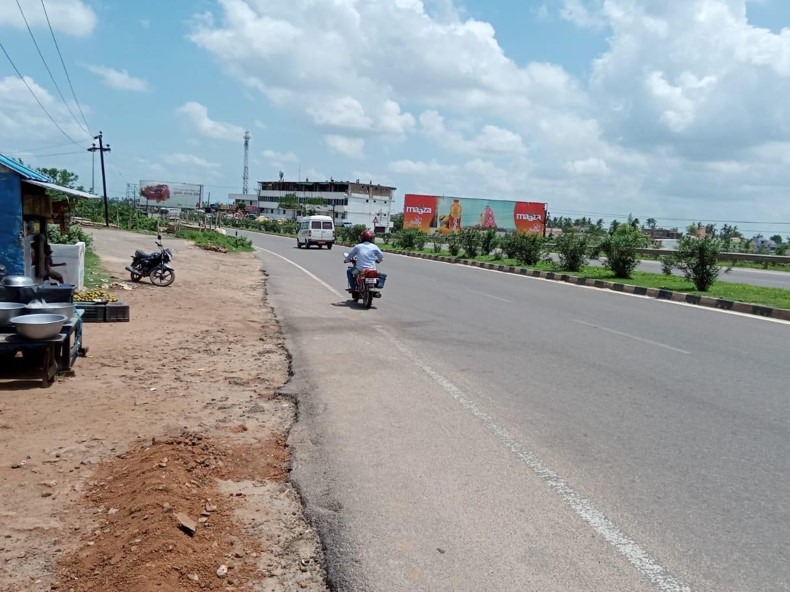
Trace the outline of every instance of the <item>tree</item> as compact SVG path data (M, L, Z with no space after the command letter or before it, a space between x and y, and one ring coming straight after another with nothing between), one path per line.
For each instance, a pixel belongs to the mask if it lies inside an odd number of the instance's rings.
M618 220L614 219L610 224L609 230L610 234L613 234L621 224Z
M709 237L715 238L717 235L716 224L708 224L706 225L705 226L705 232L706 236L711 236Z
M403 229L404 215L403 213L397 213L391 216L392 228L392 232L398 232Z
M657 225L657 223L656 219L651 217L647 219L644 227L645 227L651 230L651 231L656 229Z
M782 236L778 234L776 234L770 237L770 238L777 246L782 245L783 241Z
M53 183L57 185L81 191L86 191L82 185L77 185L78 175L66 169L48 168L38 168L38 172L48 176L53 179ZM67 201L71 199L70 196L61 192L47 189L47 192L53 201Z

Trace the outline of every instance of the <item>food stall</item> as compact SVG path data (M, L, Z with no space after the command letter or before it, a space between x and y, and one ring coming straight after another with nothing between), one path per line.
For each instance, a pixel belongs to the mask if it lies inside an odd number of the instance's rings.
M91 194L53 184L50 178L0 154L0 379L40 379L43 386L49 386L58 372L70 372L78 355L86 351L82 341L82 313L74 307L74 285L45 281L48 269L47 224L53 217L53 205L47 189L83 198L99 198Z

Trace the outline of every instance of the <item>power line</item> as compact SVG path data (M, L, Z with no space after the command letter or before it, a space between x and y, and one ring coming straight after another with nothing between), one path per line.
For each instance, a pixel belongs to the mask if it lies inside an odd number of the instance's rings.
M41 0L42 6L52 38L58 54L73 96L82 117L83 121L85 124L85 128L90 135L90 128L80 104L78 100L67 69L61 52L53 31L44 2L44 0Z
M52 72L47 63L31 29L25 15L20 3L19 0L16 0L17 5L24 21L31 38L44 65L54 85L64 104L74 120L81 128L82 125L70 108ZM86 133L91 133L86 128Z
M28 89L38 104L47 116L63 135L75 145L79 146L81 145L65 132L57 122L46 109L37 96L17 67L9 55L1 41L0 43L0 49L1 49L19 77Z

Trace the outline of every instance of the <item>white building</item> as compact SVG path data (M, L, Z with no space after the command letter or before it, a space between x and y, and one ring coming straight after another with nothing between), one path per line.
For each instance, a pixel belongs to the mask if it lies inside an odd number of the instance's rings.
M323 214L333 216L336 225L364 225L377 232L387 232L390 227L391 211L395 188L367 183L328 180L320 182L262 181L258 183L258 205L260 214L273 219L293 219L298 220L309 213ZM281 200L286 202L286 208L281 207Z

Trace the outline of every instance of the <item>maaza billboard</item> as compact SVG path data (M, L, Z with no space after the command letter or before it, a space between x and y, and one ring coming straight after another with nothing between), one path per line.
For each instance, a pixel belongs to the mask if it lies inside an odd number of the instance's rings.
M198 208L201 207L202 190L202 185L180 183L140 180L140 193L141 197L147 200L163 207Z
M500 231L516 231L543 234L545 223L545 203L493 200L410 194L404 196L404 228L418 228L426 232L436 232L444 234L459 230L464 227L494 228Z

